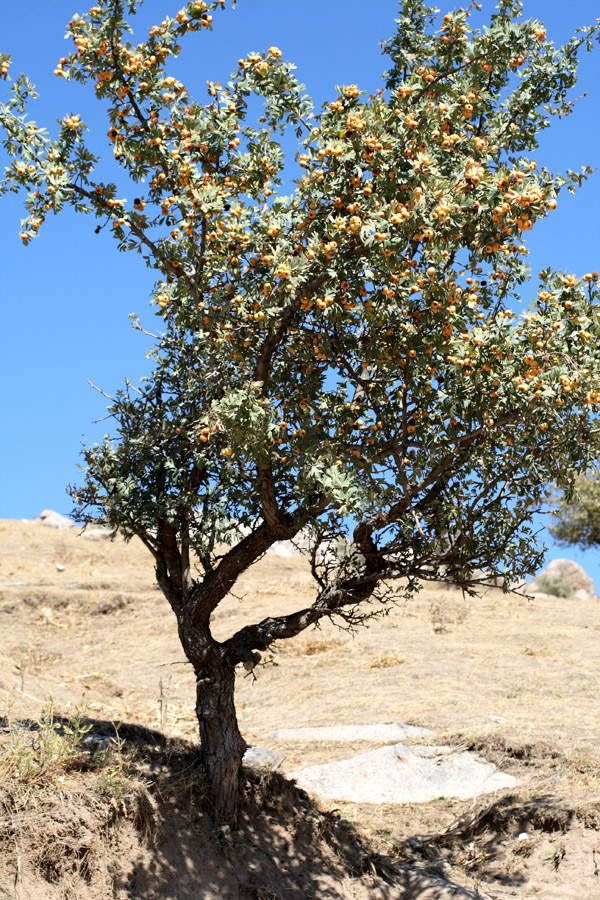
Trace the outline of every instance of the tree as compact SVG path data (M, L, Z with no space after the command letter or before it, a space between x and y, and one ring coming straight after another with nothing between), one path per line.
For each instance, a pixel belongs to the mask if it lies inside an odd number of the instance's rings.
M531 158L540 130L572 108L567 94L576 81L578 51L599 38L597 26L582 29L561 49L547 41L543 24L523 20L518 0L502 0L487 24L476 27L477 3L440 18L423 0L402 0L395 34L384 47L390 61L382 89L372 98L346 84L317 115L278 47L241 59L227 86L210 82L206 101L194 100L167 68L185 34L212 29L212 13L225 2L191 2L134 46L126 38L138 0L103 0L68 26L76 49L57 64L56 75L88 84L108 107L108 137L116 165L115 184L96 177L99 160L86 146L82 118L67 115L54 139L26 117L33 86L20 75L0 112L10 164L1 186L28 192L21 239L33 240L47 215L69 205L111 227L120 250L139 252L160 276L152 299L162 326L153 351L154 373L136 389L128 385L110 402L115 434L85 450L85 482L72 490L80 522L101 521L141 540L155 559L157 581L175 614L182 646L195 672L202 755L215 821L234 823L244 742L237 726L234 702L235 667L255 668L263 651L327 617L353 627L428 580L456 583L471 593L497 575L509 581L538 568L543 556L535 544L532 517L552 480L567 488L597 451L600 356L597 272L582 277L546 270L528 312L510 311L528 277L524 234L554 208L560 188L576 189L586 174L553 175ZM211 617L243 572L279 540L300 538L308 551L317 594L312 605L248 625L219 643L211 633ZM298 139L299 176L291 196L282 195L285 140L290 128Z
M579 545L583 550L600 546L600 480L597 469L582 474L576 479L573 490L568 490L551 499L551 516L554 521L548 528L550 532L559 543L565 545Z

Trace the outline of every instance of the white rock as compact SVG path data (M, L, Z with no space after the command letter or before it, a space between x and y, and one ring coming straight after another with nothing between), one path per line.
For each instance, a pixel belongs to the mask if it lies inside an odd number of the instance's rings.
M268 553L269 555L281 558L287 558L298 557L302 553L293 545L291 541L281 541L276 543L269 549Z
M563 580L571 585L574 590L575 599L581 598L586 600L595 598L595 588L593 580L585 571L583 567L571 560L565 559L555 559L550 561L547 567L540 575L544 575ZM528 592L535 593L539 593L537 579L534 580L527 588Z
M61 564L57 564L56 566L56 570L59 572L64 572L65 570L65 566Z
M98 540L103 539L110 539L115 535L115 530L107 526L99 525L86 525L82 532L82 536L90 539L94 539Z
M31 520L34 522L38 522L44 525L62 530L66 530L75 527L73 522L68 518L52 510L43 510L38 519Z
M458 752L427 758L416 755L404 746L399 749L392 745L337 762L302 769L292 775L300 787L314 794L320 799L369 803L382 803L427 802L443 797L470 798L504 788L515 787L516 778L497 770L495 765L470 752Z
M276 770L281 764L285 758L284 755L276 751L254 747L250 747L245 753L242 762L243 766L253 772L258 774Z

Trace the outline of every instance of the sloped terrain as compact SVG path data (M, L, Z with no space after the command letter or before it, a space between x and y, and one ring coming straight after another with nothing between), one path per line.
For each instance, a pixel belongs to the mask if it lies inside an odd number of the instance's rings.
M312 897L430 897L416 874L412 889L398 867L409 864L497 898L537 896L557 900L600 895L600 849L598 795L600 608L597 601L527 600L492 591L476 601L433 585L353 637L329 624L281 645L254 677L240 674L237 697L241 727L249 743L285 753L281 774L374 749L378 743L281 740L264 736L282 727L407 722L432 729L435 742L474 749L520 780L517 791L467 802L442 798L424 805L335 803L320 811L278 775L249 787L247 822L237 834L214 834L200 813L201 786L194 761L196 730L192 674L179 647L172 613L154 585L151 561L142 547L61 532L34 523L0 522L0 674L2 838L0 897L99 898L256 898L260 900ZM217 612L214 631L224 636L245 623L308 601L313 587L303 559L268 557L250 571ZM117 739L97 746L78 742L71 758L39 771L39 731L50 697L54 701L58 738L72 740L61 728L78 710L91 733ZM57 874L48 861L64 852L67 861Z

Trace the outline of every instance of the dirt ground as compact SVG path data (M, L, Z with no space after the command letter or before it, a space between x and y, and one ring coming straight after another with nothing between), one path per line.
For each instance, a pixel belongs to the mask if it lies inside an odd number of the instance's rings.
M236 694L240 723L248 744L280 750L287 756L280 771L285 775L302 766L340 759L375 747L370 744L281 743L265 735L278 728L311 725L405 722L430 728L435 741L475 748L520 780L517 791L467 802L444 799L421 805L336 804L324 809L325 821L337 820L363 837L378 857L392 864L410 863L494 899L540 897L547 900L600 899L600 722L597 709L600 684L600 603L544 598L534 602L492 589L479 599L465 598L456 590L429 585L411 602L402 601L388 614L352 636L329 623L284 644L258 670L258 678L240 675ZM87 537L26 522L4 521L0 523L0 713L5 723L37 720L50 698L63 716L80 707L90 719L154 728L169 739L196 740L193 676L179 646L173 615L154 584L151 558L140 545ZM214 631L224 637L244 624L309 602L314 588L304 559L268 556L250 571L216 612ZM303 894L267 892L257 884L241 896L265 900L293 897L359 897L359 893L331 893L330 885L310 885ZM166 886L150 889L143 880L114 897L209 897ZM364 897L387 897L374 882ZM180 863L192 873L199 859ZM0 879L0 897L13 895ZM119 827L131 827L131 813ZM222 890L211 897L235 896ZM418 897L407 891L393 897Z

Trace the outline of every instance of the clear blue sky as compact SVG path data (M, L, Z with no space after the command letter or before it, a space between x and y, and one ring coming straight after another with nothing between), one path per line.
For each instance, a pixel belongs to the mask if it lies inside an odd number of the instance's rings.
M46 223L39 239L25 249L18 238L21 201L13 195L0 199L0 239L2 248L3 318L0 341L0 407L3 425L0 441L0 518L31 518L47 507L68 514L71 504L64 486L78 478L77 464L82 440L94 440L110 426L91 424L105 413L105 400L88 386L87 378L111 393L127 376L135 380L145 369L144 338L131 329L126 316L135 310L151 328L154 320L145 307L154 278L137 256L120 255L107 231L94 236L95 219L64 213ZM225 81L241 56L276 44L297 67L297 73L318 105L332 95L335 84L356 83L368 92L377 89L386 62L378 44L393 32L397 0L378 0L366 4L357 0L241 0L236 10L215 15L215 32L191 35L177 67L193 94L201 95L207 78ZM32 106L36 121L51 128L58 116L80 112L104 148L107 125L90 90L52 75L57 59L68 52L63 35L70 16L89 7L74 0L32 0L26 5L5 3L2 13L1 50L14 54L11 72L25 71L37 85L41 98ZM530 233L531 262L534 273L547 265L581 273L600 268L600 171L575 196L563 195L557 211ZM583 57L578 94L588 92L567 120L557 121L545 137L536 158L551 169L577 169L586 164L600 166L600 49ZM577 26L593 22L599 11L596 0L525 0L525 15L545 21L550 39L565 41ZM146 0L138 23L145 29L182 5L166 0ZM565 556L582 562L600 587L600 567L593 552L583 555L566 548L552 548L548 557ZM483 0L484 11L493 9L496 0Z

